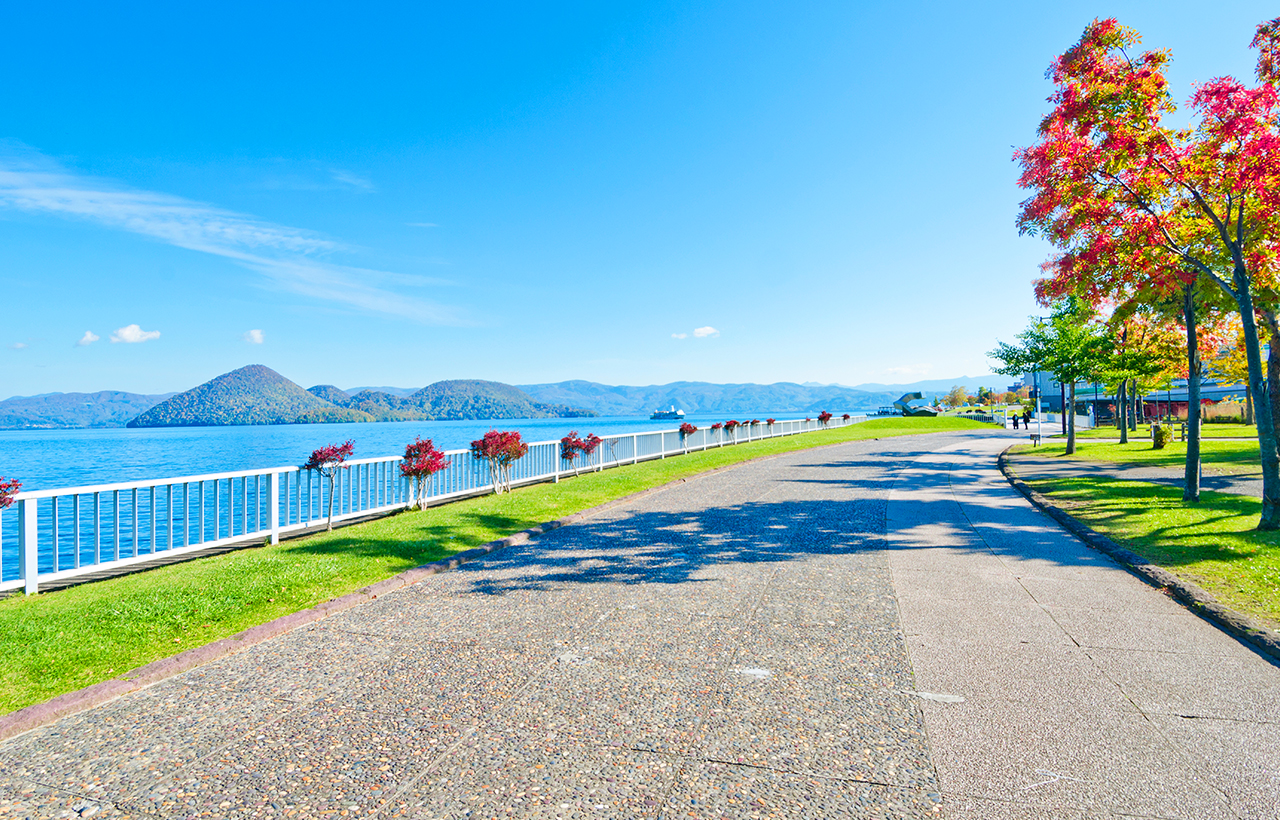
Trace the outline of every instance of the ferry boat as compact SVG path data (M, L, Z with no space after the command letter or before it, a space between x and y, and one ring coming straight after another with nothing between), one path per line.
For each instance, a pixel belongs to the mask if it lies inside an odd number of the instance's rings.
M672 406L667 410L656 410L650 417L651 420L682 420L685 415L683 411Z

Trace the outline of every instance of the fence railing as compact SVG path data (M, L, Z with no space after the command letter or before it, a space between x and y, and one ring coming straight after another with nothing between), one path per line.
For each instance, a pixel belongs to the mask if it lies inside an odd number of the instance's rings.
M0 591L21 589L33 595L40 585L91 574L107 574L116 569L161 558L230 545L279 540L281 535L322 524L329 518L330 482L317 472L296 467L272 468L18 493L11 506L0 511ZM733 430L702 428L687 436L674 429L605 435L593 454L571 464L561 457L559 440L531 443L527 454L511 466L511 486L559 480L565 476L725 446L825 429L818 420L808 419L742 425ZM399 455L348 461L332 484L333 522L388 513L411 505L416 487L399 473ZM469 450L446 451L449 467L427 479L426 499L433 504L492 491L488 464L472 456ZM824 427L840 427L865 420L865 416L831 418Z

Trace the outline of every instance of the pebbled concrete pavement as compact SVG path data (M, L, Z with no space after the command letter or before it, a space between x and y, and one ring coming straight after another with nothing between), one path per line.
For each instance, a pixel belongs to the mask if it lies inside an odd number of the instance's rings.
M1280 671L1058 530L1011 489L993 466L1009 435L935 435L862 442L787 455L699 478L465 565L0 744L0 817L855 817L1230 817L1273 818L1280 788Z

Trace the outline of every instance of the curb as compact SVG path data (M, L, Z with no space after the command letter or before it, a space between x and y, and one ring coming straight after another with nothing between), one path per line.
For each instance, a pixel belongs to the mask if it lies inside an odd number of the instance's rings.
M1192 612L1275 661L1280 663L1280 634L1264 627L1251 618L1224 606L1205 590L1152 563L1142 556L1123 547L1079 521L1020 479L1006 456L1014 445L1010 445L998 456L998 467L1009 483L1033 504L1088 546L1107 555L1122 567L1146 582L1166 592Z
M532 538L581 521L616 507L660 492L693 479L731 469L750 463L780 457L791 453L780 453L715 468L621 497L597 506L544 523L431 563L407 570L396 575L348 594L250 628L229 637L164 658L109 679L0 716L0 742L68 715L95 707L120 696L134 692L195 667L241 651L266 640L399 589L419 583L436 574L454 569L468 562L508 547L526 543ZM840 442L807 449L844 445L851 442Z

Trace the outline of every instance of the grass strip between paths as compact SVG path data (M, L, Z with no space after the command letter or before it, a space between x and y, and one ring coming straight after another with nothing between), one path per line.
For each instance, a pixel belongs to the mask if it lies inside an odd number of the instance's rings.
M1201 429L1202 439L1218 439L1251 438L1256 440L1258 435L1256 425L1228 424L1204 424ZM1120 432L1116 427L1108 425L1089 429L1077 429L1076 433L1077 439L1108 439L1115 440L1119 438ZM1150 425L1145 423L1136 430L1130 430L1129 435L1130 441L1145 441L1150 447ZM1060 427L1056 423L1052 426L1055 433L1060 432ZM1174 435L1178 435L1176 426ZM1046 429L1051 425L1046 424Z
M1012 452L1046 458L1063 458L1087 461L1183 469L1185 464L1186 444L1181 442L1169 442L1164 449L1154 450L1150 440L1136 440L1122 445L1114 441L1078 441L1075 455L1065 456L1065 440L1055 439L1039 446L1019 445ZM1201 463L1204 467L1223 474L1241 475L1260 474L1259 442L1247 439L1238 441L1201 441Z
M983 429L987 425L953 418L884 418L826 431L765 440L566 478L558 484L539 484L517 489L509 495L474 498L417 512L406 512L327 533L190 561L31 597L17 596L0 601L0 715L120 675L133 668L218 640L420 566L537 525L685 477L761 457L855 440L948 431Z
M1179 487L1101 477L1075 477L1069 478L1025 481L1069 514L1111 540L1214 595L1225 606L1255 618L1272 629L1280 629L1280 532L1260 532L1255 529L1260 512L1260 499L1202 491L1199 504L1183 503Z

